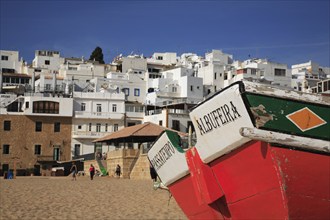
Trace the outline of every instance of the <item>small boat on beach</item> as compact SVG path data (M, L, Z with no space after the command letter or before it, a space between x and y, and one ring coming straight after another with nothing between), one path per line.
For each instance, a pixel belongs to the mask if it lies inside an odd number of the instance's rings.
M241 81L233 84L215 94L192 109L190 113L190 117L194 126L197 138L196 145L186 150L182 149L180 139L176 133L169 131L164 131L148 152L148 157L159 177L171 193L183 211L189 219L330 219L330 97L313 94L308 94L286 90L252 82Z

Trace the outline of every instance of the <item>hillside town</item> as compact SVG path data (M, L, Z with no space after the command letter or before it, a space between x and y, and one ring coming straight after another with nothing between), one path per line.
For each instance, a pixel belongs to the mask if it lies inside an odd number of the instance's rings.
M213 50L202 56L192 53L184 53L180 55L174 52L156 52L150 57L134 54L125 56L120 54L110 63L103 64L95 60L73 57L62 57L59 51L36 50L32 63L28 63L19 57L19 51L1 50L0 103L0 149L0 176L10 170L16 170L15 175L53 175L59 167L64 167L64 173L69 174L67 167L74 161L82 164L79 170L84 171L93 162L104 175L112 175L116 163L121 163L124 177L133 178L140 157L146 153L152 143L148 142L142 143L101 141L103 137L128 127L146 124L157 125L184 133L192 129L192 123L189 117L189 110L197 104L235 82L244 80L266 84L276 87L308 93L330 95L330 68L320 66L317 62L309 61L290 66L261 58L250 58L243 61L235 60L233 55L224 53L220 50ZM144 166L148 166L146 156Z

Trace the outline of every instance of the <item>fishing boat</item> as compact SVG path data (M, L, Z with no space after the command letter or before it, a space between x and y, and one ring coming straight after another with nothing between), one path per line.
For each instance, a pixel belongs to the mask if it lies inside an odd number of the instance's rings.
M170 191L180 207L189 219L330 219L330 97L313 94L308 94L286 90L252 82L240 81L227 87L193 108L189 114L194 126L197 138L195 146L184 151L180 146L180 138L173 133L168 131L162 133L148 153L148 157L164 184Z

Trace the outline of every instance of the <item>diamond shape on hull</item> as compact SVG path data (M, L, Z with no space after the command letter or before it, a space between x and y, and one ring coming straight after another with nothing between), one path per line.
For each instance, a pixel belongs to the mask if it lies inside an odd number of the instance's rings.
M301 109L290 114L286 116L289 120L297 126L300 130L304 132L308 130L313 129L327 123L326 121L325 121L312 111L308 108L306 107L302 109Z

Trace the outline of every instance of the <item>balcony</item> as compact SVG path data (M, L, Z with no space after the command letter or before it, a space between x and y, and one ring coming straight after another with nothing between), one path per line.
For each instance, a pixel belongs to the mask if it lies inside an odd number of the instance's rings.
M96 92L98 93L90 92L74 92L74 98L89 99L95 99L112 100L120 100L124 101L125 99L125 94L121 92L122 93L106 93Z
M93 112L79 111L75 111L75 113L74 117L77 118L81 118L98 119L112 119L119 120L123 119L124 115L124 113L106 112Z
M127 119L128 118L143 118L145 113L143 112L126 112Z
M103 132L87 131L73 131L72 134L72 138L79 138L92 139L96 139L104 136L109 134L111 132Z

